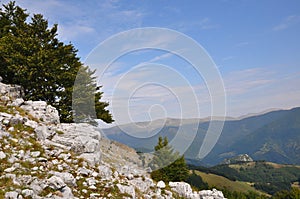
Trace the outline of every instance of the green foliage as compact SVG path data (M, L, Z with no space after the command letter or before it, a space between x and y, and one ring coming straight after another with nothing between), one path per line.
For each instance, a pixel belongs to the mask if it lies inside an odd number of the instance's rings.
M276 193L272 198L273 199L300 199L300 189L298 188L292 188L290 191L284 190Z
M62 122L73 122L72 107L72 96L74 84L79 68L81 73L85 77L85 81L82 86L91 93L88 95L94 102L96 112L95 115L84 115L93 119L99 118L107 122L113 122L112 117L109 112L105 109L109 103L100 102L102 94L96 85L95 77L92 77L95 71L90 71L88 67L84 67L77 56L77 51L72 44L65 44L57 39L57 24L50 28L48 26L48 21L40 14L34 14L30 21L28 18L30 16L21 8L15 5L15 2L10 2L0 10L0 74L3 78L3 83L16 84L21 85L24 89L26 100L43 100L57 108Z
M154 170L151 174L152 178L157 181L162 180L166 182L173 181L184 181L187 179L189 172L187 166L185 162L184 156L180 156L178 152L174 152L174 151L171 146L169 146L167 137L163 138L159 137L158 143L155 147L155 151L153 160L150 165L153 170Z
M260 162L244 163L237 164L231 165L219 165L214 167L208 168L198 167L200 168L193 167L193 168L204 172L217 174L218 175L223 176L231 180L235 181L235 180L247 182L252 182L255 188L263 191L268 193L272 195L279 191L284 190L288 190L291 188L291 184L299 180L300 172L300 168L296 166L285 165L281 165L267 162L259 161Z
M100 118L104 121L108 123L113 122L112 118L108 110L104 110L109 104L105 102L100 102L103 93L99 92L100 88L96 83L95 70L91 71L88 67L81 66L79 70L76 79L73 89L73 95L72 97L73 101L72 105L75 113L74 116L74 120L77 122L93 122L95 119Z
M188 183L193 187L198 189L199 190L208 189L209 187L207 183L202 180L201 176L196 174L194 170L193 170L192 174L189 175L186 181Z
M223 192L225 198L230 199L266 199L270 198L264 195L261 195L254 192L249 192L243 193L245 192L230 191L226 189L222 189L222 193Z

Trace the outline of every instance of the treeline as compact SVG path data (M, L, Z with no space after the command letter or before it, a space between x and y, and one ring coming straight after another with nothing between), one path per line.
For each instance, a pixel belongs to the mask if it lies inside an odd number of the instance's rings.
M229 199L300 199L300 189L298 188L292 188L290 191L286 190L280 191L274 194L273 196L269 197L265 195L261 195L254 192L250 192L246 193L238 192L234 191L234 192L223 189L222 191L225 197Z
M266 162L262 161L257 161L259 162L254 162L249 165L246 163L235 164L233 169L228 165L218 165L214 167L209 168L198 166L189 166L190 169L192 169L207 173L210 173L225 177L233 181L239 181L250 182L254 184L253 186L257 189L267 193L271 195L275 195L280 192L284 190L288 191L292 191L291 186L293 182L299 182L300 176L300 168L291 166L285 166L283 165L278 168L275 167Z

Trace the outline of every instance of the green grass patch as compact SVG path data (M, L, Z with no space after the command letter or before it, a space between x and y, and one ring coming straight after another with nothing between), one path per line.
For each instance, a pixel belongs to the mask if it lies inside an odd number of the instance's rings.
M263 193L257 190L253 187L252 188L251 183L244 182L238 181L232 181L222 176L220 176L213 174L208 174L203 172L197 171L195 171L196 174L202 176L200 177L204 180L203 181L207 182L210 187L215 187L218 189L227 189L231 191L244 192L248 192L250 191L260 193Z

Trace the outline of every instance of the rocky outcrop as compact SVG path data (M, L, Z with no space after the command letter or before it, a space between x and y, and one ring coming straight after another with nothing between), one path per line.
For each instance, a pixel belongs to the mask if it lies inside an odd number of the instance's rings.
M193 191L191 187L188 183L182 182L169 182L169 186L171 187L171 190L177 193L182 197L190 199L224 199L224 196L222 192L215 189L211 190L194 191Z
M125 145L108 140L101 135L96 127L85 123L68 124L60 123L57 110L44 102L36 101L23 101L21 87L7 85L0 83L0 185L3 189L0 193L0 198L14 199L29 198L38 199L45 198L49 199L96 198L173 198L179 196L190 198L197 198L201 192L193 192L189 184L178 182L171 183L169 188L162 181L157 184L151 179L148 172L143 167L139 155L132 149ZM217 193L213 190L212 195Z
M9 85L1 83L2 79L0 76L0 101L5 103L13 101L17 99L20 99L24 97L24 93L22 87L18 85Z
M233 164L243 162L253 162L253 159L247 154L241 154L234 157L230 158L224 160L221 164Z

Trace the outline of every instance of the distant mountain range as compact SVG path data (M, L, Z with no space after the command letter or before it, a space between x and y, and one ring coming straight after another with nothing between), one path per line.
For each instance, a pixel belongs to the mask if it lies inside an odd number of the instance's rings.
M176 119L156 120L151 123L147 122L134 123L123 125L101 130L107 137L130 146L139 151L146 152L152 151L157 142L159 136L167 136L170 141L176 136L180 136L181 142L187 142L191 139L188 133L197 130L197 133L191 145L185 153L186 158L191 164L215 165L227 159L240 154L248 154L255 160L263 160L286 164L300 164L300 108L294 108L289 110L276 110L269 112L237 119L231 118L226 118L221 135L212 151L202 160L197 159L198 152L206 134L210 122L220 122L217 117L210 121L209 118L203 119L183 119L185 120ZM185 131L180 135L176 135L180 127L184 127ZM138 136L145 136L141 138Z

